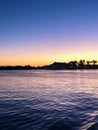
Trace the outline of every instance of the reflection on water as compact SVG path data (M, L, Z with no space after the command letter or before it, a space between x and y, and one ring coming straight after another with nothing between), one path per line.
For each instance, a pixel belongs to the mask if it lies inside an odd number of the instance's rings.
M97 79L98 75L98 71L94 70L72 71L50 71L42 70L38 71L38 70L34 71L28 70L24 71L23 70L19 71L0 71L0 126L0 130L12 130L10 129L17 130L85 130L90 126L96 122L98 121L98 81Z

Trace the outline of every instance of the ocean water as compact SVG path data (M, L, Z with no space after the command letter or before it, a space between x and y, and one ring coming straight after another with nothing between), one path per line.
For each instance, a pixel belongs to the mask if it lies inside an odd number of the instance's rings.
M0 130L85 130L89 127L96 122L98 122L98 70L64 70L9 70L4 70L0 71Z

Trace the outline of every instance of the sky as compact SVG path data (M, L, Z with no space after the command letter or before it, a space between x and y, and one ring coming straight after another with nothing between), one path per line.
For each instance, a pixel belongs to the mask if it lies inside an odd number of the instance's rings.
M94 60L92 59L98 60L98 0L0 0L0 65L26 65L39 66L49 64L56 61L59 62L67 62L71 60L78 60L82 59L89 60Z

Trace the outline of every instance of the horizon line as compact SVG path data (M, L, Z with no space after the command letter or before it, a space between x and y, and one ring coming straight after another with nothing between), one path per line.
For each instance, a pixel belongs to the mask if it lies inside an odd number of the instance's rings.
M41 67L53 64L54 63L67 63L67 64L71 62L75 62L80 63L78 62L83 61L85 65L86 64L87 64L88 61L88 64L93 64L93 63L97 65L98 65L98 61L93 59L94 60L83 60L85 59L81 60L77 61L79 60L71 60L66 62L56 61L53 62L49 64L41 65L36 65L36 66L28 64L23 65L19 64L13 65L0 65L0 67L5 67L9 66L13 67L17 66L15 67L20 66L26 66L37 67Z

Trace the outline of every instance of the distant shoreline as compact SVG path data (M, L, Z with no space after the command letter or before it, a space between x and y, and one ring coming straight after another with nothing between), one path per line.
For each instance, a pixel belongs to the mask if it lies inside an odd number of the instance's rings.
M85 70L94 69L98 69L98 65L96 60L89 61L81 60L79 62L75 61L71 61L67 63L65 62L55 62L49 65L40 66L36 67L28 65L22 66L21 65L15 66L0 66L0 70L37 70L35 69L39 70L37 69L52 70L82 70L87 69Z

